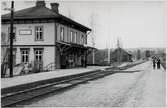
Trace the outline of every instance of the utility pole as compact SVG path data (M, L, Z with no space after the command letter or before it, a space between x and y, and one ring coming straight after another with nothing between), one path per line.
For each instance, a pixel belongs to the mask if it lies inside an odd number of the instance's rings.
M108 41L107 44L108 42L108 47L107 45L108 49L108 55L107 53L108 57L108 61L107 59L108 63L109 66L110 64L110 41L109 30L108 31L108 39L107 37ZM108 28L109 28L109 27L108 26Z
M110 48L108 46L108 64L110 64Z
M10 77L13 77L13 38L14 36L13 29L14 15L14 1L11 1L11 15L10 28L10 59L9 63L10 71Z
M95 47L95 32L96 28L97 24L96 26L97 22L96 24L97 20L97 15L93 13L92 13L90 17L90 24L92 29L91 42L93 47ZM93 49L92 54L92 64L95 64L95 49Z
M120 65L120 60L121 54L120 50L121 46L120 48L120 41L118 37L117 42L118 53L117 57L117 61Z
M93 54L92 52L93 59L92 57L93 61L93 64L95 64L95 50L93 48ZM94 45L93 46L94 48Z
M107 37L108 41L107 40L108 46L107 45L108 50L108 55L107 53L108 57L107 59L108 63L109 66L110 62L110 40L109 29L108 32L108 39ZM108 26L108 28L109 28L109 27Z
M108 65L110 65L110 41L111 43L110 36L110 31L111 33L110 28L110 23L108 23L107 27L108 25L108 39L107 37L108 41ZM110 11L108 9L108 14L110 17Z

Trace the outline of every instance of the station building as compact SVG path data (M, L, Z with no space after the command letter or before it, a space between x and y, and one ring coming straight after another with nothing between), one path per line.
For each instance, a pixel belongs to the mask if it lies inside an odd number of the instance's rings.
M89 32L91 32L91 29L59 13L58 6L60 5L57 3L51 3L51 9L47 8L45 1L36 1L36 6L28 8L17 11L14 12L14 38L13 59L14 65L21 63L35 65L35 63L40 64L41 69L49 68L49 66L54 64L56 68L72 68L80 66L84 63L86 66L86 59L89 52L91 52L91 48L87 46L87 37ZM1 29L1 42L2 40L1 49L1 62L7 62L9 58L9 48L10 26L10 13L1 16L1 20L2 24Z

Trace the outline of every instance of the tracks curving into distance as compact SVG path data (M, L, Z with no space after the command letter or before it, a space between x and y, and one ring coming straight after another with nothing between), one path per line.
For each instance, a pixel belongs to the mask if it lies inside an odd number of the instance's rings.
M105 76L113 74L119 71L124 70L130 68L134 66L142 63L146 61L144 61L142 62L133 64L121 67L113 67L102 70L99 70L85 74L77 76L78 75L75 75L72 77L67 78L60 81L53 82L51 83L47 83L43 85L35 86L37 87L29 88L24 90L20 90L15 92L6 93L1 95L1 106L4 107L8 107L15 106L19 105L19 103L27 101L32 99L35 98L45 95L49 93L61 91L70 87L75 86L79 84L84 83L88 81L93 80L104 77Z

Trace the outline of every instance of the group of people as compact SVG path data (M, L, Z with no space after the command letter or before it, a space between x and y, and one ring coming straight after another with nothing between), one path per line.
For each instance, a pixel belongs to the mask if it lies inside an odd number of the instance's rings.
M86 62L82 57L80 62L76 60L72 59L66 59L65 57L61 59L61 68L63 69L67 68L71 68L79 66L86 67Z
M160 58L155 56L153 57L152 58L153 64L153 68L154 70L157 66L157 69L160 69Z

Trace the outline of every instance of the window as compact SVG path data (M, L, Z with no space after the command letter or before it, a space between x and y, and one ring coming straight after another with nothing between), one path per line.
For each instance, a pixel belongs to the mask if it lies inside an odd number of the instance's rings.
M35 29L35 40L38 41L39 41L43 40L43 27L41 26L36 26Z
M43 60L43 50L41 49L36 49L35 52L35 61L40 62L44 61Z
M5 44L6 42L6 37L4 32L1 32L1 44Z
M81 44L84 44L84 35L81 35Z
M63 41L64 41L64 28L62 26L60 29L60 40Z
M85 34L85 41L84 41L86 45L87 43L87 36Z
M72 36L72 43L75 43L75 33L73 31Z
M7 62L10 63L10 54L9 53L6 53L9 52L10 48L8 48L7 49L5 48L3 50L4 51L4 57L6 57L6 59L5 62ZM17 49L16 48L13 48L13 65L16 65L16 52L17 52ZM1 50L2 51L2 50ZM7 51L7 52L6 51Z
M73 32L71 30L70 35L70 42L72 42L73 38Z
M77 37L77 43L80 44L82 44L80 42L81 36L79 34Z
M13 40L16 41L16 27L13 27L13 31L14 35L13 36ZM10 26L8 29L8 38L9 36L8 40L9 42L10 38Z
M74 35L74 43L78 42L77 41L77 32L75 32Z
M29 50L27 49L22 49L21 52L21 62L25 64L29 62Z

